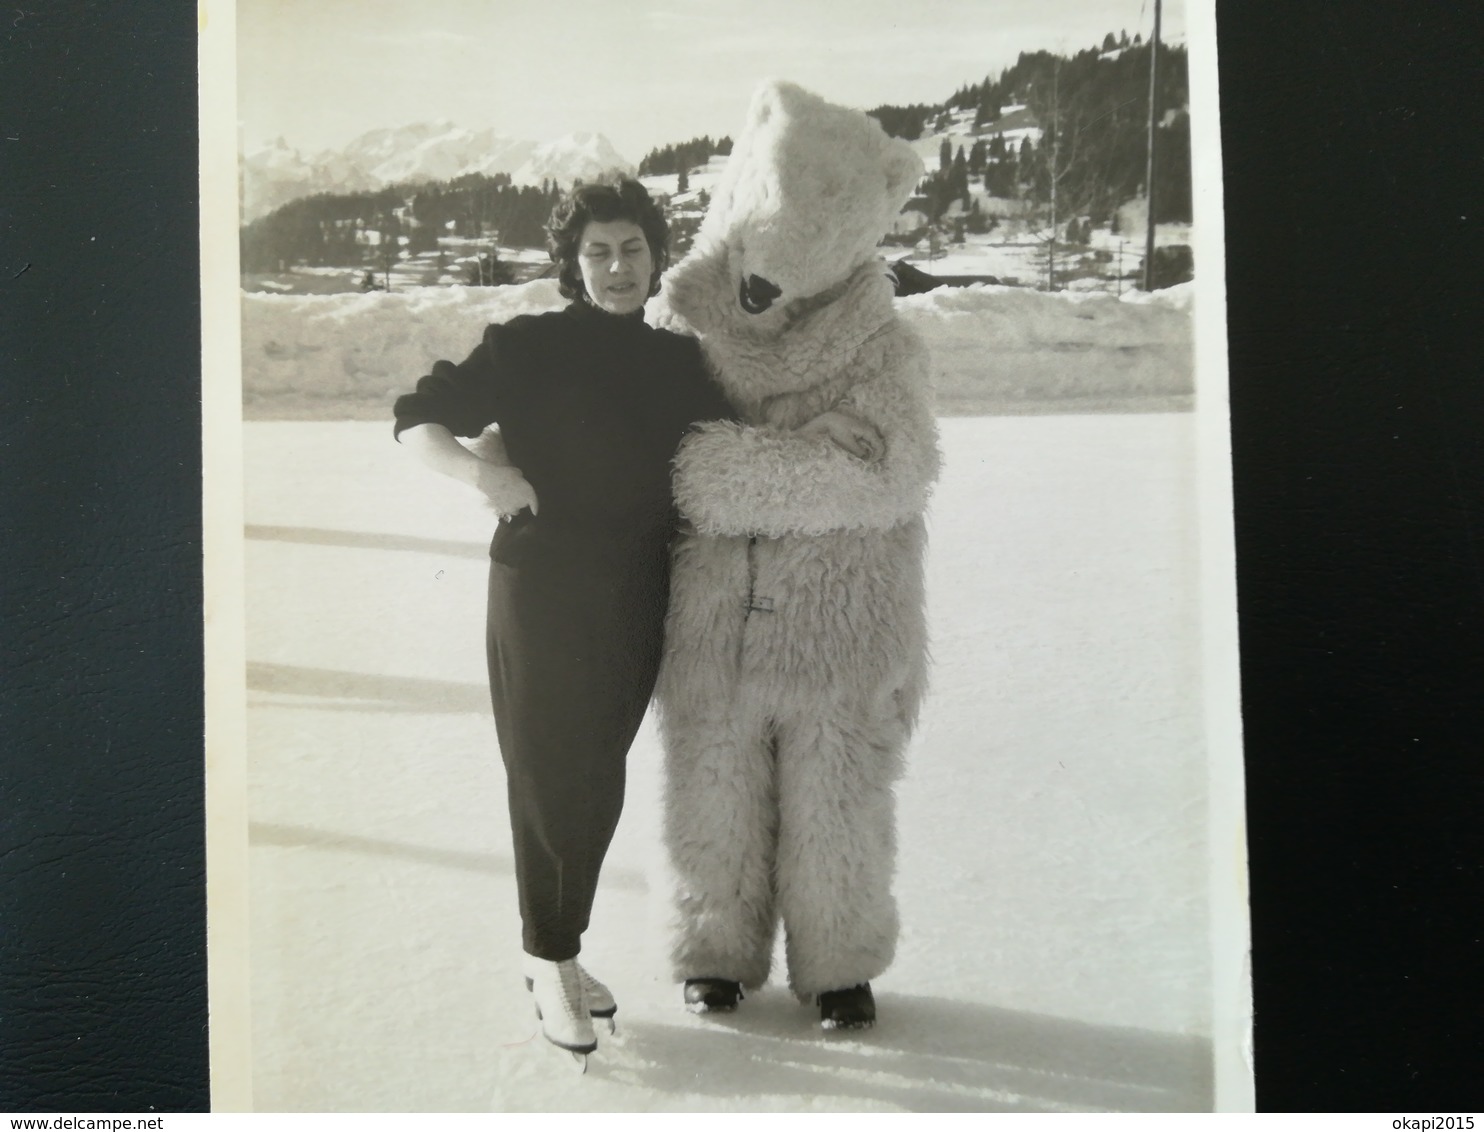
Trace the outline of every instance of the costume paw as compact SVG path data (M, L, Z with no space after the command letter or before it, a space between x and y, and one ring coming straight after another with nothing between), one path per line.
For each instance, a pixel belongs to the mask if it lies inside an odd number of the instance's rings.
M838 408L818 415L797 430L801 435L826 436L836 445L852 455L869 463L875 463L885 455L885 442L880 431L862 417L846 409Z

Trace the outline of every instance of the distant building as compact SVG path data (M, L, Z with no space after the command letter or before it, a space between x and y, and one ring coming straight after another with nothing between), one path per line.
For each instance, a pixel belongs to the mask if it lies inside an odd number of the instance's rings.
M928 225L929 220L926 209L926 202L921 198L913 198L903 210L894 218L891 231L893 235L916 231Z
M1032 210L1033 206L1030 202L1009 198L989 196L977 197L981 214L987 217L1011 218L1020 216Z

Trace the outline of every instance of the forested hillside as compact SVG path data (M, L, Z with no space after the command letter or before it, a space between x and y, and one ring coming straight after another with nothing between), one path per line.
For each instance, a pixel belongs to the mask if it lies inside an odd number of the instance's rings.
M1121 203L1142 195L1147 172L1150 45L1109 34L1100 48L1089 48L1067 58L1047 52L1022 53L1014 65L958 90L941 105L879 106L868 112L889 132L910 141L944 133L973 110L970 130L977 139L962 156L951 147L922 188L930 219L937 219L956 198L969 210L968 177L981 177L989 195L1047 205L1055 188L1061 216L1088 215L1095 225L1105 223ZM1156 221L1189 221L1191 205L1188 59L1184 47L1158 46L1155 112L1157 118L1155 191Z
M723 137L716 141L704 136L674 145L669 145L652 150L641 160L638 170L639 176L687 172L693 167L704 164L711 155L730 155L732 148L732 138Z
M242 271L277 272L295 264L314 266L386 266L404 251L410 255L437 250L439 237L478 239L488 236L509 247L541 247L544 243L544 225L559 195L559 186L549 183L538 187L513 185L509 176L470 174L447 182L392 186L373 192L349 194L319 194L293 201L241 229Z

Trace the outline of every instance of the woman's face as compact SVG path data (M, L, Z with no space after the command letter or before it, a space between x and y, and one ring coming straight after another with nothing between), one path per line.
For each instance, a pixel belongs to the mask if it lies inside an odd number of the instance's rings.
M653 257L643 231L638 224L627 220L589 221L578 244L578 262L588 297L594 305L613 314L628 314L642 308L648 297L653 269Z

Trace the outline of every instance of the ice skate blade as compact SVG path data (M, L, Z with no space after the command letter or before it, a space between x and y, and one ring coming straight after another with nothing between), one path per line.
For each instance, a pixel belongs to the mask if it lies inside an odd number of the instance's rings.
M699 1015L712 1014L734 1014L738 1008L734 1005L721 1006L711 1005L703 1002L685 1003L685 1009L690 1013Z
M558 1041L547 1034L543 1026L542 1035L550 1044L575 1056L582 1056L595 1051L598 1047L596 1040L592 1043L580 1045L571 1045ZM535 1012L538 1022L545 1021L538 1005Z
M586 1055L596 1051L598 1045L597 1041L580 1045L572 1045L558 1041L552 1038L543 1031L543 1036L551 1045L576 1057L581 1057L585 1059Z
M575 1067L579 1075L585 1075L587 1071L588 1054L574 1051L569 1051Z
M709 977L698 977L685 979L683 1000L687 1010L693 1013L729 1013L734 1011L745 996L740 984L731 980Z
M826 1031L870 1028L874 1024L877 1012L873 994L868 982L851 987L821 993L814 998L820 1008L821 1016L820 1026Z

